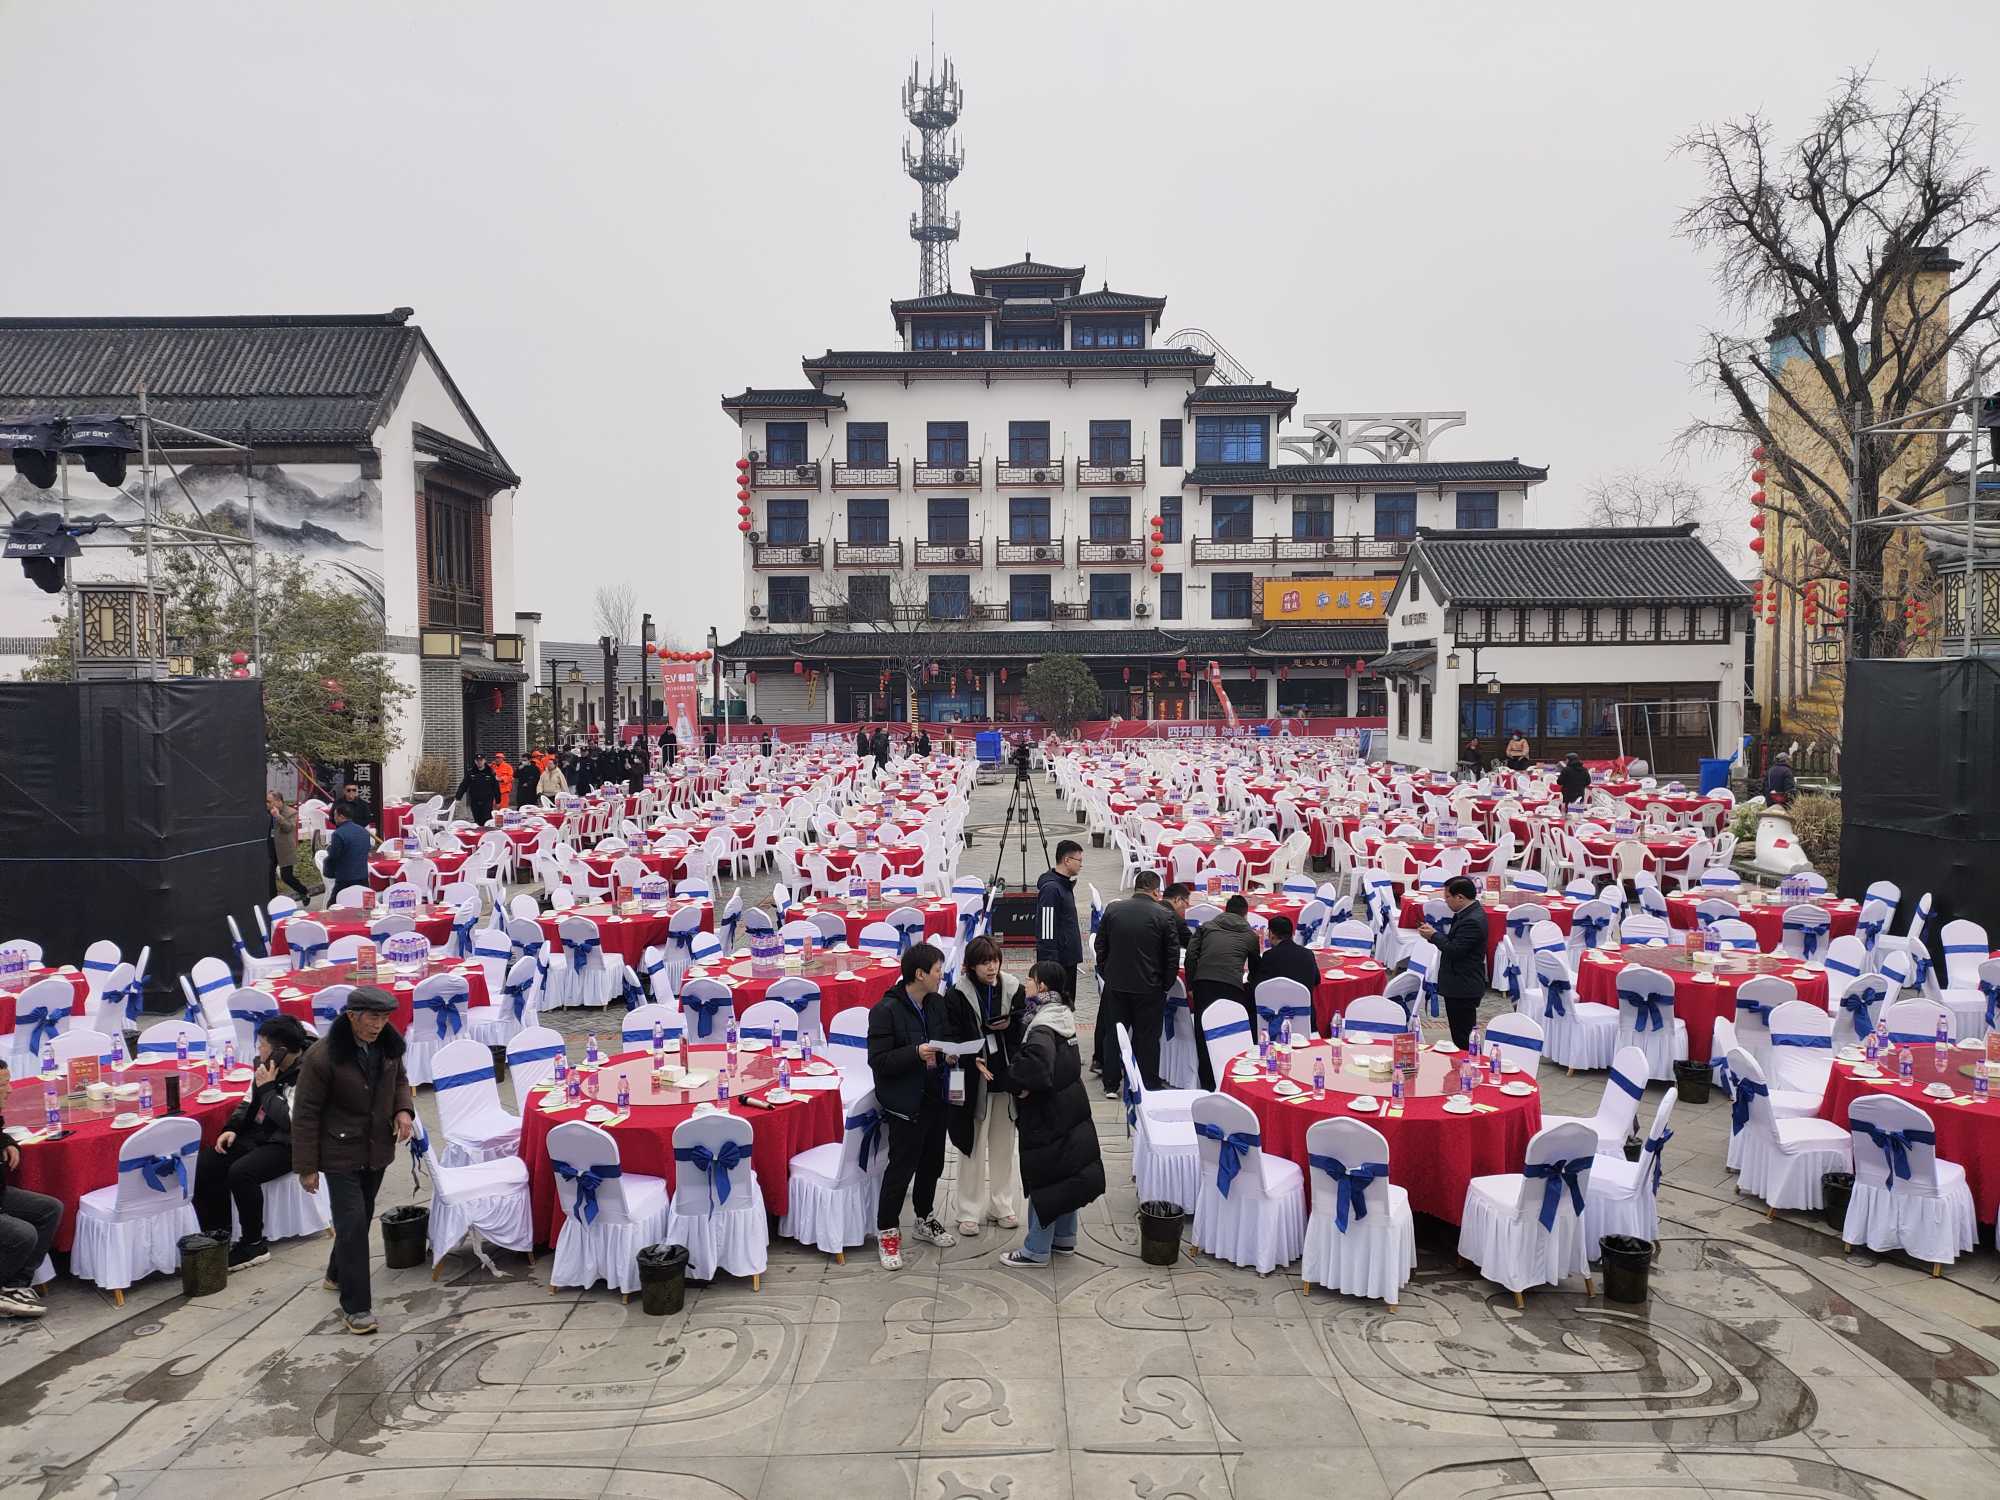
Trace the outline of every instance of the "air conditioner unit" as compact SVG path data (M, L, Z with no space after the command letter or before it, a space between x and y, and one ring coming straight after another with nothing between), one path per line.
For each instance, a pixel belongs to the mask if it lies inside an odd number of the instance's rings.
M748 614L753 619L759 619L763 617L763 606L754 603L749 606Z
M1047 482L1049 478L1049 471L1042 469L1037 469L1034 473L1034 480L1037 482Z
M1142 601L1134 606L1135 618L1148 618L1151 612L1151 607L1149 603Z
M753 530L747 534L747 539L752 545L760 544L763 539L761 533Z
M952 560L959 562L969 561L971 553L969 547L953 547L952 554Z
M753 448L748 453L749 460L754 464L761 462L763 456L761 450Z
M968 482L970 478L970 470L959 469L954 471L954 482L961 483Z
M1038 545L1033 548L1033 558L1037 561L1049 561L1055 555L1052 548Z
M1129 481L1129 471L1124 469L1118 469L1113 471L1112 480L1120 483Z

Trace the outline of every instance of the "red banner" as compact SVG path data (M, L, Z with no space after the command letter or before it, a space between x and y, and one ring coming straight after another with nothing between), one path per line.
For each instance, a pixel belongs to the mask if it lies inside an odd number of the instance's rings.
M661 660L661 694L666 720L672 727L680 745L685 747L699 744L701 725L699 705L699 674L702 668L700 663Z

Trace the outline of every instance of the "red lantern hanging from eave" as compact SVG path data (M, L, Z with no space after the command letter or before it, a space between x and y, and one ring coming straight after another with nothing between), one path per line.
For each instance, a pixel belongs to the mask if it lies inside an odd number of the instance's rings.
M1164 571L1164 563L1159 561L1155 561L1150 564L1150 571L1158 575Z
M1766 451L1764 447L1760 445L1753 448L1751 456L1754 460L1761 461L1766 457Z
M805 671L805 664L800 660L795 660L793 664L793 671L794 675L802 675Z
M1188 663L1186 657L1182 657L1177 659L1176 667L1179 672L1186 674L1188 670Z
M758 679L758 673L754 670L750 670L746 672L746 682L751 685L755 685Z
M1756 507L1764 507L1768 502L1766 493L1762 488L1754 491L1751 497L1751 503Z
M1753 530L1761 531L1765 528L1766 522L1766 517L1761 513L1754 514L1750 520L1750 524Z
M1765 548L1765 539L1760 535L1752 538L1749 543L1749 548L1752 552L1761 554Z
M1753 470L1750 476L1753 483L1760 486L1765 482L1766 476L1766 470L1760 467Z
M746 488L739 488L737 495L739 502L748 503L752 498L752 492Z
M1288 680L1289 676L1289 669L1288 665L1281 665L1278 673L1280 680Z
M751 521L747 518L739 521L738 526L739 532L746 534L752 530Z
M502 689L496 687L491 691L491 712L496 716L504 712L504 694Z
M1131 669L1128 665L1122 668L1122 679L1125 683L1129 683L1131 679Z
M1007 682L1009 677L1009 672L1007 667L1004 666L999 669L999 680L1003 683Z

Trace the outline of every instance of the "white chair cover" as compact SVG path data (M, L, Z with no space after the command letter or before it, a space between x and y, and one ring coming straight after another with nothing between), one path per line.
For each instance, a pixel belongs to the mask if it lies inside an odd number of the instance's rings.
M779 1224L779 1234L838 1257L875 1234L881 1177L887 1162L886 1126L871 1088L845 1106L842 1140L814 1147L793 1157L789 1165L788 1209Z
M638 1289L637 1252L666 1237L668 1214L666 1182L661 1177L623 1174L615 1140L606 1132L584 1121L558 1123L549 1133L547 1146L565 1219L558 1236L550 1278L551 1287L573 1286L587 1288L599 1281L627 1295Z
M1673 1134L1668 1124L1678 1100L1678 1089L1669 1088L1657 1108L1637 1162L1628 1162L1622 1153L1598 1153L1590 1175L1585 1202L1585 1229L1590 1260L1598 1260L1601 1240L1606 1234L1627 1235L1650 1241L1658 1241L1657 1192L1663 1180L1663 1151Z
M119 1143L117 1182L80 1196L70 1265L74 1274L122 1297L123 1290L152 1272L172 1273L180 1267L179 1239L200 1229L190 1198L200 1140L200 1123L187 1117L167 1117L137 1129Z
M1556 1285L1570 1274L1590 1275L1583 1211L1598 1141L1583 1123L1572 1122L1545 1127L1528 1142L1523 1173L1475 1177L1469 1185L1462 1215L1458 1254L1477 1265L1482 1276L1512 1291L1518 1299L1529 1286Z
M1257 1118L1246 1104L1214 1093L1197 1098L1191 1110L1200 1168L1192 1232L1194 1244L1206 1253L1235 1264L1253 1266L1261 1275L1295 1260L1303 1248L1305 1220L1304 1179L1295 1163L1263 1153Z
M1774 1113L1764 1069L1740 1046L1729 1054L1729 1068L1733 1077L1732 1128L1740 1138L1740 1189L1763 1199L1774 1209L1819 1209L1823 1204L1822 1174L1853 1169L1849 1132L1832 1122L1813 1118L1780 1118Z
M675 1185L664 1238L688 1249L688 1276L699 1281L711 1280L718 1269L740 1276L760 1277L767 1265L768 1231L764 1202L751 1159L752 1131L747 1119L720 1113L685 1120L674 1129Z
M1609 1155L1620 1154L1644 1094L1648 1076L1644 1052L1634 1045L1620 1049L1613 1060L1597 1112L1589 1118L1550 1115L1544 1117L1544 1128L1563 1123L1583 1123L1591 1126L1598 1139L1600 1152Z
M506 1044L507 1069L517 1106L525 1110L529 1091L552 1075L556 1057L566 1051L563 1036L552 1028L537 1025L524 1028Z
M1388 1181L1389 1148L1382 1134L1361 1121L1333 1118L1317 1121L1305 1132L1312 1206L1305 1233L1300 1274L1306 1286L1320 1285L1345 1295L1371 1298L1395 1305L1416 1264L1414 1222L1406 1190Z
M1842 1233L1844 1242L1882 1252L1901 1248L1917 1260L1940 1266L1977 1247L1978 1233L1974 1205L1963 1165L1936 1158L1935 1127L1930 1117L1914 1104L1892 1095L1872 1094L1856 1098L1848 1108L1855 1180Z
M1674 1014L1674 982L1670 976L1639 964L1626 964L1617 975L1618 1014L1617 1045L1621 1051L1635 1045L1645 1054L1649 1078L1664 1080L1673 1078L1673 1063L1689 1057L1686 1024Z
M521 1125L519 1117L508 1112L500 1102L490 1048L471 1039L460 1039L435 1049L433 1084L444 1144L436 1149L439 1164L446 1166L466 1165L518 1153Z

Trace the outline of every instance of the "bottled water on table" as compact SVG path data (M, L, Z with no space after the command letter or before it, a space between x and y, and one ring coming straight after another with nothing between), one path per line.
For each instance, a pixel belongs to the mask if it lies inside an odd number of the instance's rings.
M619 1076L616 1099L617 1109L622 1112L628 1109L630 1105L630 1091L629 1080L626 1074L621 1072Z
M1899 1049L1898 1058L1898 1070L1900 1078L1906 1082L1912 1081L1914 1074L1914 1059L1912 1049L1906 1045Z
M1393 1069L1392 1076L1390 1097L1392 1105L1399 1106L1403 1103L1405 1093L1404 1070L1398 1066Z
M1316 1056L1313 1071L1313 1096L1315 1100L1324 1100L1326 1095L1327 1059L1323 1056Z
M149 1077L142 1077L139 1087L140 1091L138 1100L139 1112L145 1114L150 1114L153 1108L153 1091L152 1082Z
M651 1050L656 1067L661 1062L664 1052L665 1035L663 1024L657 1020L653 1023L651 1038Z
M588 1034L585 1061L587 1066L594 1068L599 1065L600 1057L598 1042L595 1032Z
M1940 1013L1936 1025L1934 1055L1934 1070L1941 1075L1947 1071L1950 1042L1949 1028L1945 1016Z
M716 1096L716 1103L719 1110L726 1113L730 1111L730 1089L727 1071L718 1072Z

